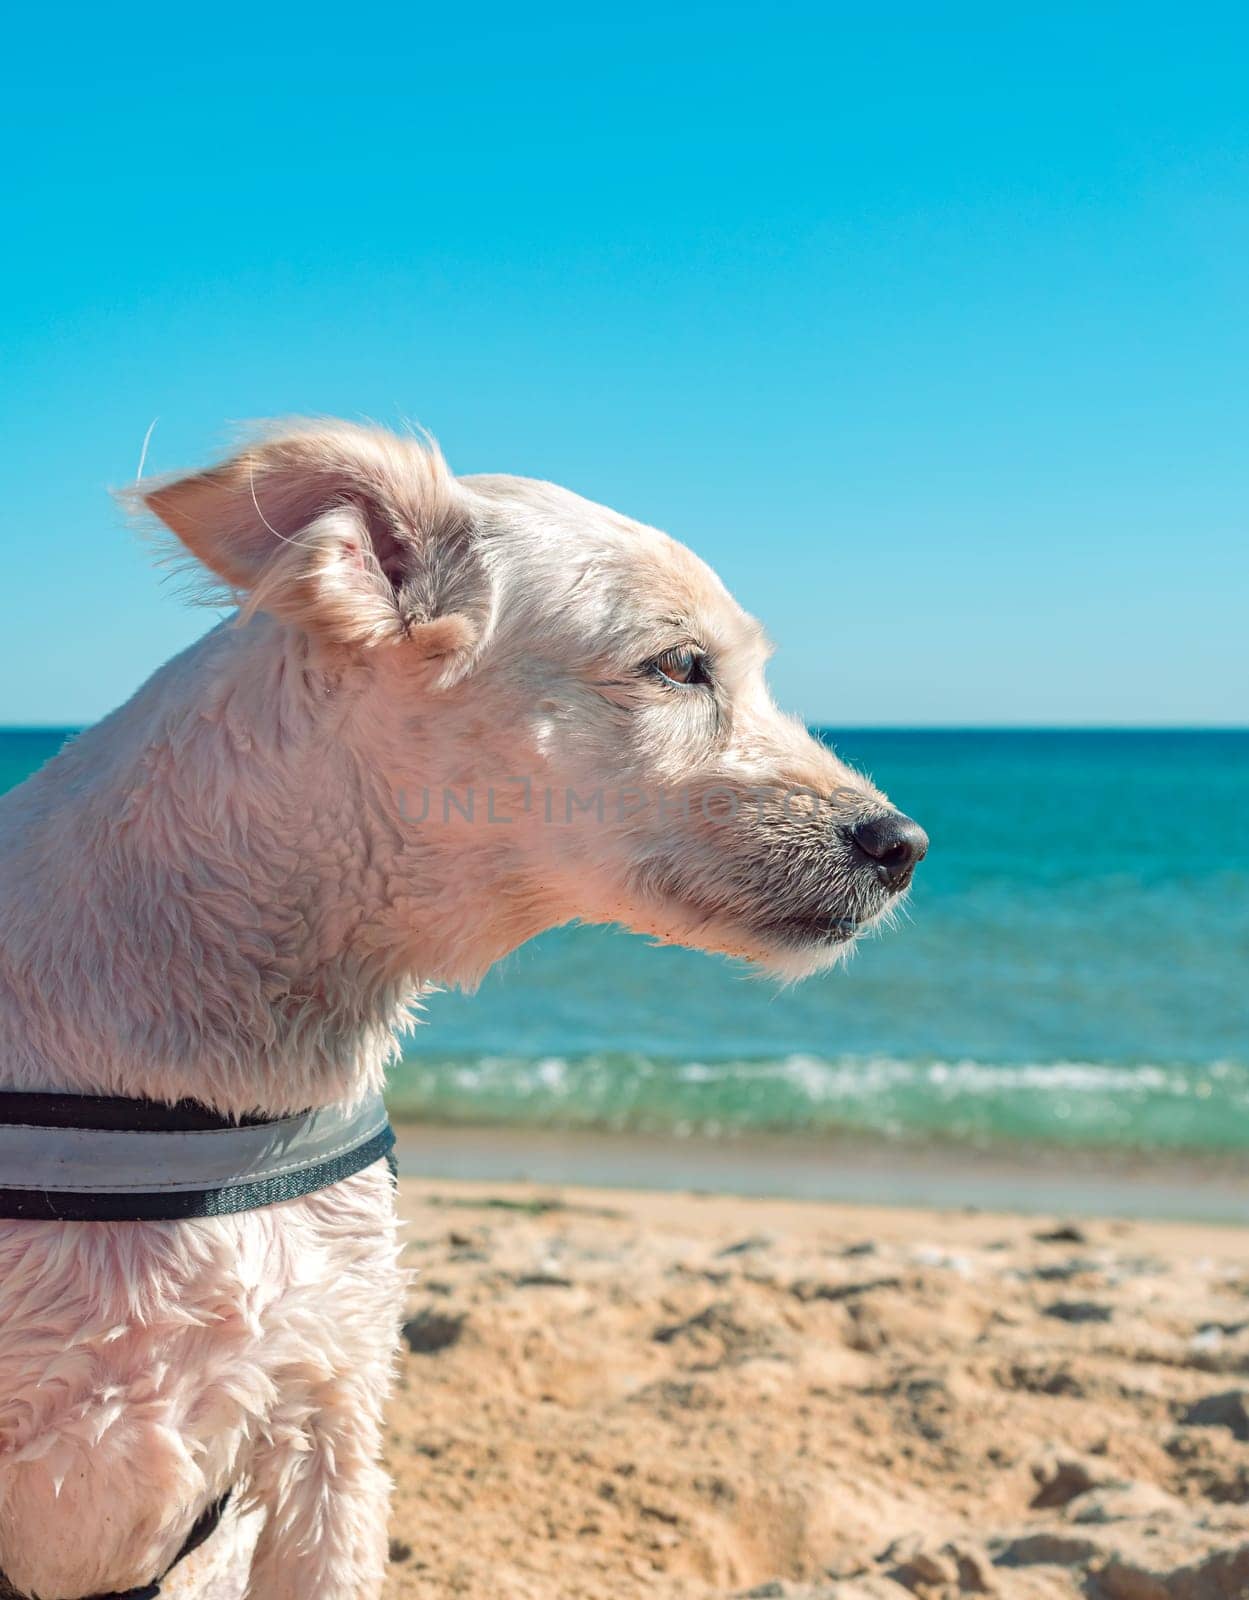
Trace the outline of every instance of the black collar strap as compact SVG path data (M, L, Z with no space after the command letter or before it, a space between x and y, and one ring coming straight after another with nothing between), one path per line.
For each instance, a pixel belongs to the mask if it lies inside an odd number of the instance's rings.
M278 1119L228 1119L190 1101L172 1105L104 1097L0 1091L0 1218L69 1221L170 1220L231 1214L294 1199L329 1186L386 1157L393 1164L394 1138L380 1094L352 1107L333 1106Z
M217 1501L203 1512L192 1527L173 1561L160 1578L149 1584L121 1592L92 1596L89 1600L159 1600L162 1582L184 1558L202 1545L219 1526L232 1492L228 1489ZM27 1600L8 1584L0 1572L0 1600Z

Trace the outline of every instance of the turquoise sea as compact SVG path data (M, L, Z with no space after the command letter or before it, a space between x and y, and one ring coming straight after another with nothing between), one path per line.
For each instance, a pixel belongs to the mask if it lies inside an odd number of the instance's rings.
M561 929L516 952L473 996L435 995L392 1083L397 1113L447 1121L719 1134L862 1129L897 1138L1035 1142L1201 1151L1249 1150L1249 731L1018 731L856 730L821 733L927 827L933 841L901 926L863 946L847 968L784 990L721 961L603 929ZM0 731L0 789L17 782L57 749L64 732Z

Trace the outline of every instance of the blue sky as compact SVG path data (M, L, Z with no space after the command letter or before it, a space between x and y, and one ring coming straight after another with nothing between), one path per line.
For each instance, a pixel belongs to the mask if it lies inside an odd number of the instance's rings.
M809 718L841 724L1243 723L1249 719L1249 273L1249 23L1237 8L644 4L609 14L592 7L146 7L18 14L7 39L15 66L4 101L6 250L0 255L3 628L0 632L0 722L77 722L99 716L211 619L185 607L111 509L105 489L132 476L152 418L151 471L202 463L241 419L300 411L421 421L437 433L454 467L544 475L669 529L709 558L780 643L772 675L780 700Z

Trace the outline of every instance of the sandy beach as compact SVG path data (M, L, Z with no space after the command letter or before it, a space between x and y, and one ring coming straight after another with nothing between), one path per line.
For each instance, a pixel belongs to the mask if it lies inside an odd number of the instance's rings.
M923 1209L429 1179L403 1181L401 1206L413 1279L399 1378L389 1411L388 1460L396 1479L388 1600L557 1600L751 1595L833 1600L937 1600L979 1592L1030 1600L1222 1600L1249 1595L1249 1229L1205 1224Z

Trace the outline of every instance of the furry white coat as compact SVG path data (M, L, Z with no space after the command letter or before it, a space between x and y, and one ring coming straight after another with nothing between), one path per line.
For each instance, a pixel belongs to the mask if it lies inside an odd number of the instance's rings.
M503 478L454 480L432 447L379 432L327 423L277 432L220 467L136 492L243 607L0 804L0 1087L198 1100L222 1112L279 1114L358 1097L377 1087L423 985L475 982L494 960L540 930L579 916L745 957L789 978L832 964L896 893L847 838L851 821L891 813L882 796L774 708L763 683L763 635L704 565L663 535L550 486ZM167 1591L268 1600L366 1600L379 1592L386 1555L387 1482L378 1461L382 1412L403 1298L391 1178L382 1163L324 1192L247 1215L171 1223L0 1222L0 1568L19 1592L60 1600L147 1583L170 1562L201 1510L232 1484L242 1511Z

